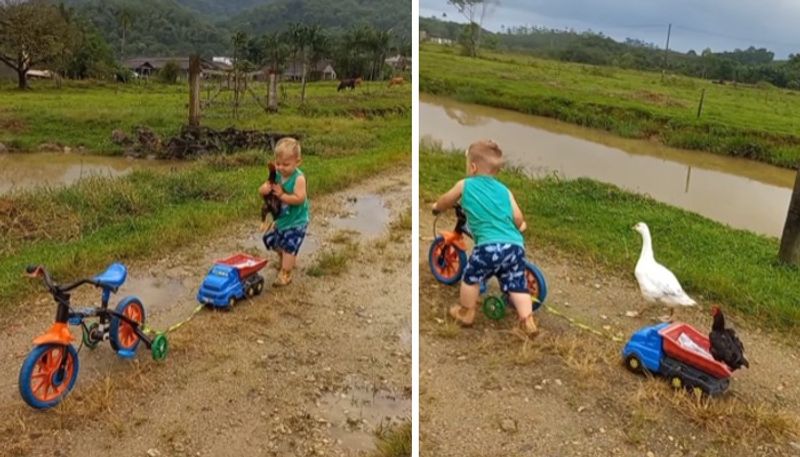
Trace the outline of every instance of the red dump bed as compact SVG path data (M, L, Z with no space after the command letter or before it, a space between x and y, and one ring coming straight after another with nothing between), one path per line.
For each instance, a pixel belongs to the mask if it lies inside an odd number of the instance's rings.
M732 373L724 363L716 361L710 354L710 343L708 337L687 323L675 323L661 329L658 333L662 336L664 352L670 357L713 376L722 379L730 377Z
M228 265L238 270L240 279L243 279L261 270L266 265L267 260L256 257L243 253L239 253L224 259L218 260L215 263Z

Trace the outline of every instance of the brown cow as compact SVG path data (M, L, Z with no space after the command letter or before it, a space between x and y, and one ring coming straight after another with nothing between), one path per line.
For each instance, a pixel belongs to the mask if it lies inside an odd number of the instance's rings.
M362 82L362 77L351 79L343 79L338 86L337 91L338 92L346 88L353 90Z
M396 76L398 77L391 78L388 85L390 88L396 85L401 86L405 83L403 76Z

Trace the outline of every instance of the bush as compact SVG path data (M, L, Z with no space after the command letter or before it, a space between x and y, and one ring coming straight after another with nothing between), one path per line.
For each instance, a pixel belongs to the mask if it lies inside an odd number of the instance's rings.
M158 73L158 79L162 82L168 84L175 84L177 81L181 70L179 66L176 61L170 59Z

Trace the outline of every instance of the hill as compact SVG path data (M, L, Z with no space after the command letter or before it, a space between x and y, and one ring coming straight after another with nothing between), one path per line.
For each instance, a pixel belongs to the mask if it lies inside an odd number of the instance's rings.
M141 55L175 56L198 52L203 55L230 54L230 36L237 31L243 31L252 36L286 29L290 23L297 22L320 25L330 33L337 34L349 28L366 24L382 30L389 30L402 41L411 41L411 5L409 0L342 0L334 3L321 0L235 0L224 2L203 0L67 0L66 4L93 24L119 57L122 53L127 57ZM123 18L127 18L124 52L122 52Z

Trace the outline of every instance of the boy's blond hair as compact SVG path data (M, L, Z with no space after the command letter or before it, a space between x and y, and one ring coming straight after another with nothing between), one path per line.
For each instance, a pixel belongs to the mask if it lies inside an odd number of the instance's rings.
M471 144L467 150L466 155L469 161L475 164L479 171L486 173L495 174L499 172L503 164L502 151L498 145L492 140L480 140Z
M275 146L275 153L276 157L292 157L298 160L302 159L301 158L301 148L300 144L296 139L289 137L283 137Z

